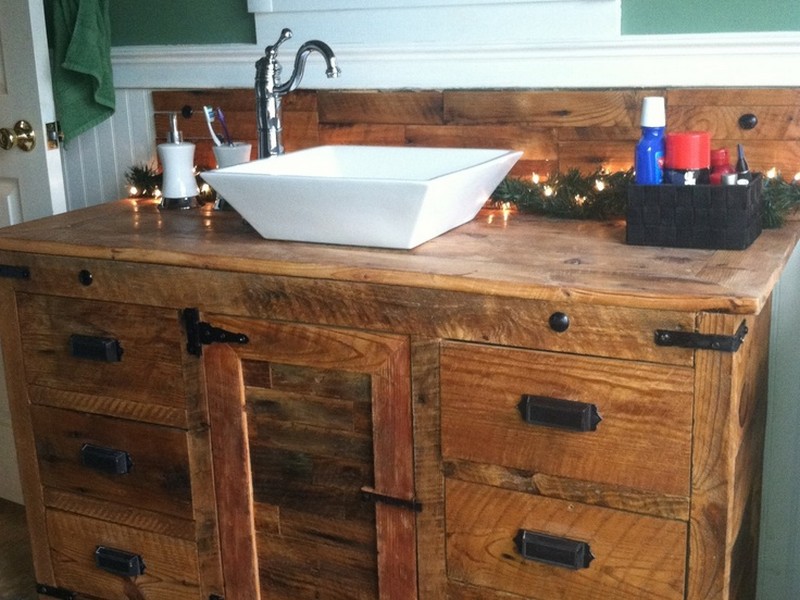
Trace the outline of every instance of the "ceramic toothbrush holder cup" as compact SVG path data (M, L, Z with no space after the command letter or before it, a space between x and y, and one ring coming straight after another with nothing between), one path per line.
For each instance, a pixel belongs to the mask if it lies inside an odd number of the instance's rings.
M232 145L213 146L213 150L218 168L224 168L250 161L251 153L251 144L243 142L233 142Z
M234 142L230 145L213 146L213 150L218 168L224 168L251 161L251 144L243 142ZM218 195L214 205L217 210L226 208L229 206L222 197Z

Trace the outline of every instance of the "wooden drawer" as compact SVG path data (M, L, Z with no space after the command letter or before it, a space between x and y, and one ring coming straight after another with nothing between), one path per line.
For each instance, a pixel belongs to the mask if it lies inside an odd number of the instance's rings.
M683 598L687 525L683 522L633 514L452 480L447 480L446 489L447 567L449 580L483 588L477 596L483 599L507 597L490 590L505 591L536 600L568 599L581 600L598 598L664 600ZM575 568L550 564L522 556L514 540L522 530L569 541L586 543L593 558L586 567ZM540 555L536 548L528 547L530 554ZM572 562L560 556L556 562ZM458 598L459 594L455 592L449 597Z
M22 339L26 376L33 400L51 404L67 404L84 395L107 399L104 410L138 418L170 421L169 413L185 412L186 404L182 360L185 345L178 310L162 309L123 304L21 293L17 295L20 322L25 324ZM71 337L76 335L117 341L122 351L118 361L74 356L81 351L72 348ZM147 405L155 407L149 415Z
M693 371L689 368L470 344L444 343L441 356L442 452L445 459L460 459L549 475L683 497L689 495L693 384ZM578 431L526 422L519 407L524 395L568 401L567 409L578 407L577 403L594 404L602 419L593 431Z
M196 600L200 597L198 562L196 546L191 542L55 510L48 510L46 516L56 585L65 589L105 600L127 600L133 598L145 598L149 600ZM136 576L122 576L105 571L96 565L95 554L98 546L122 551L140 556L145 568L143 574Z
M142 510L152 511L185 519L192 519L192 511L187 434L184 430L41 406L31 406L31 413L35 436L41 481L44 486L71 492Z

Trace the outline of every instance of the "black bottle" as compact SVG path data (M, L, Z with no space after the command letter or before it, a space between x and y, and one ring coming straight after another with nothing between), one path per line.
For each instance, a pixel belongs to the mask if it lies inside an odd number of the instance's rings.
M740 183L745 183L752 180L752 176L746 159L744 153L744 149L742 144L737 144L737 160L736 164L737 182Z

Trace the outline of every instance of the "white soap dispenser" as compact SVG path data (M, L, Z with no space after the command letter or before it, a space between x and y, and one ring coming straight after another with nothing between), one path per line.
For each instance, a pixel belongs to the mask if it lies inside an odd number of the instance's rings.
M196 206L196 198L199 192L194 171L194 160L195 144L182 141L182 134L178 130L176 113L170 113L170 130L167 137L167 143L158 145L157 150L163 174L161 208L171 209L175 208L186 209Z

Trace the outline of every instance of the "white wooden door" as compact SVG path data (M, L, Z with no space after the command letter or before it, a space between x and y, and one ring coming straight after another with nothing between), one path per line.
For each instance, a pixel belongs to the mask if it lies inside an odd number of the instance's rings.
M0 21L0 128L4 128L16 136L15 126L20 120L30 123L35 136L35 145L31 151L23 151L17 142L8 150L0 148L0 227L65 211L66 203L60 149L49 149L45 137L46 123L55 121L55 116L43 5L42 0L5 0ZM0 362L0 497L22 502L8 406L4 373Z

